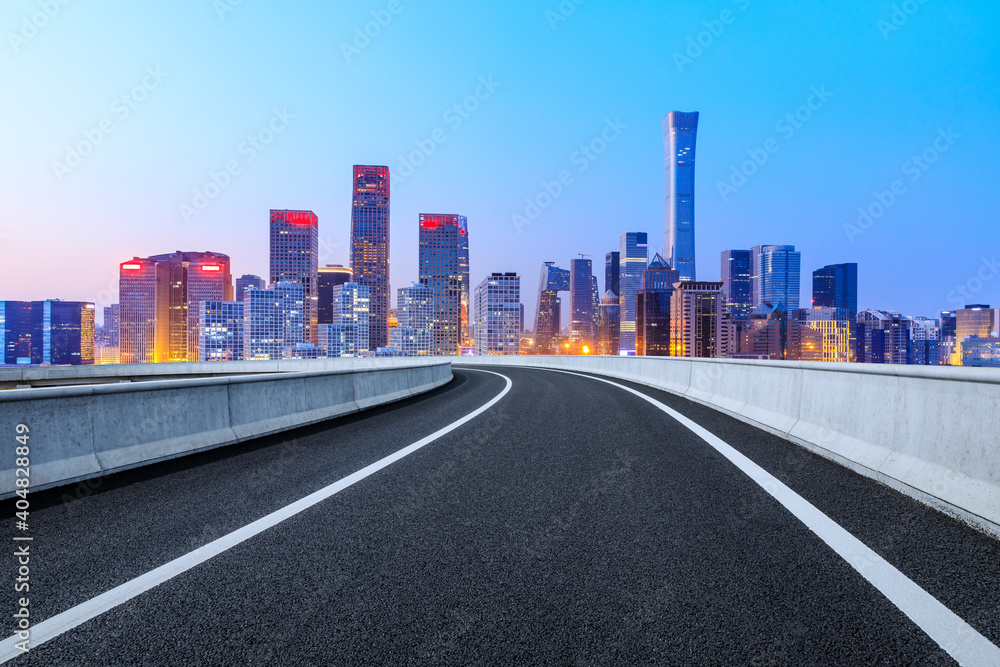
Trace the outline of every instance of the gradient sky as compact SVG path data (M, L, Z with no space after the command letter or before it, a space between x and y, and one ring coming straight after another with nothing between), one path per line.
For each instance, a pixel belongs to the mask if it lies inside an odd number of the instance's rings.
M663 247L664 183L661 120L670 110L701 111L697 164L697 254L699 279L719 279L719 251L763 243L794 244L803 252L803 304L811 297L811 271L828 263L860 263L860 305L930 316L966 300L952 291L972 280L972 301L1000 305L1000 268L982 266L1000 252L1000 33L996 3L947 1L836 3L692 2L522 1L482 4L404 0L348 3L181 0L169 3L71 0L36 30L24 27L48 0L6 0L1 11L0 103L0 298L96 300L101 307L114 301L120 261L175 250L214 250L232 255L234 275L267 272L269 208L310 208L320 216L321 263L348 263L352 164L389 164L393 177L391 269L392 292L416 280L418 213L460 213L469 217L473 285L492 271L518 271L530 327L540 264L548 259L566 267L577 253L592 254L603 291L603 259L623 231L647 231L657 251ZM232 160L241 170L201 214L185 222L179 209ZM511 219L565 169L574 180L533 223L518 230ZM57 175L53 164L106 120L115 128L72 172ZM771 138L778 150L725 200L717 185ZM851 240L845 229L897 179L905 188L880 218ZM276 108L295 116L252 161L240 145L269 125ZM581 173L580 147L600 137L608 119L627 126ZM460 125L446 112L490 79L499 84ZM905 171L912 157L934 148L940 130L958 136L926 171ZM792 133L777 124L825 87L832 94ZM374 11L392 19L362 50L344 55ZM436 149L401 183L401 160L438 131ZM145 80L150 87L125 118L120 100ZM704 47L687 63L676 60L700 37ZM159 83L147 76L147 67L167 74Z

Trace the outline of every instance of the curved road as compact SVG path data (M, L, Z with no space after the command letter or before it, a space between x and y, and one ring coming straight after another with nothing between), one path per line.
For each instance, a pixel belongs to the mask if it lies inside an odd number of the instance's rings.
M775 437L677 396L620 382L684 415L777 481L760 485L709 442L642 397L594 378L540 370L455 368L455 381L430 394L332 422L79 485L32 494L31 610L36 633L46 629L53 638L10 661L13 665L536 664L730 664L734 665L897 664L989 664L1000 641L1000 543L896 493ZM856 539L866 555L852 565L774 496L785 487ZM941 609L918 623L869 579L889 569ZM932 639L934 617L958 614L945 630L958 644ZM9 501L0 506L0 529L12 536L14 508ZM910 596L919 610L933 608Z

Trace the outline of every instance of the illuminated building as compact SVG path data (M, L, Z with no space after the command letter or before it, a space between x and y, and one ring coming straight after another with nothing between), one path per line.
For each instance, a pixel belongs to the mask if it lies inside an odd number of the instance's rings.
M153 363L155 359L156 321L156 263L150 259L135 259L120 264L119 299L120 303L119 352L121 364Z
M199 305L199 318L201 325L199 348L199 361L236 361L243 360L245 319L245 301L202 301Z
M854 318L858 311L858 265L854 263L847 263L826 266L813 272L813 290L812 307L817 308L840 308L846 310L850 318Z
M796 251L793 245L763 245L751 248L751 291L753 308L765 303L780 308L784 313L800 308L800 289L801 253Z
M790 327L798 325L819 333L819 355L807 354L805 349L797 358L794 354L790 358L801 360L847 363L855 361L856 345L856 327L854 318L846 308L824 308L799 309L793 312L793 316L789 323ZM808 331L804 332L805 342L802 346L807 347L814 342Z
M259 290L252 287L244 291L244 316L243 361L258 361L279 360L283 358L285 347L284 335L286 328L286 309L283 295L274 289Z
M333 314L333 323L321 325L319 329L319 346L325 348L329 357L361 357L370 350L369 326L370 322L370 289L355 282L349 282L333 288L332 302Z
M244 292L251 287L258 289L265 289L265 281L261 277L250 274L245 274L235 280L234 300L241 302L243 301Z
M972 336L965 339L962 346L962 366L1000 368L1000 337L986 337Z
M670 306L671 316L671 356L708 358L721 356L724 352L723 329L723 308L721 292L722 282L690 281L680 281L675 284Z
M670 356L671 312L671 300L675 282L679 282L678 272L670 267L661 255L657 254L643 273L641 288L636 294L636 356Z
M907 365L912 363L912 347L910 331L913 322L898 313L887 311L865 310L857 314L856 362L861 363Z
M662 124L666 163L666 200L665 247L668 262L679 274L682 281L696 281L695 244L695 166L697 133L699 117L699 112L687 113L672 111L663 119Z
M636 293L641 287L642 275L648 265L648 235L644 232L627 232L620 235L620 274L619 287L621 324L620 325L620 345L622 354L634 354L636 347L635 339L636 329Z
M468 227L466 217L452 214L419 214L419 281L432 290L434 306L432 324L433 356L449 356L458 355L463 342L462 303L463 283L468 280L467 267L462 266L463 252L467 258L468 240Z
M594 327L596 318L595 308L594 279L591 260L582 258L571 260L570 279L570 341L579 341L596 348L596 332Z
M470 321L471 295L469 252L469 237L467 225L464 233L460 233L458 239L458 271L460 282L460 312L462 347L465 348L473 345L474 329L473 323Z
M534 350L535 354L545 355L553 353L553 345L560 336L561 322L561 301L559 297L559 292L570 291L570 272L554 266L553 262L545 262L541 270L534 328Z
M753 309L751 294L751 254L749 250L729 250L721 252L721 280L723 284L722 293L726 311L730 316L743 317L748 316Z
M605 292L611 291L617 297L620 290L620 251L614 251L606 254L605 263Z
M608 289L601 298L598 313L598 330L596 355L619 356L620 346L620 305L618 295Z
M318 218L311 210L270 210L270 286L282 282L302 284L304 295L303 321L304 325L304 342L315 343L318 323L317 294L318 266Z
M939 363L945 365L951 365L956 345L957 311L942 311L940 319L939 344Z
M493 355L520 355L520 277L515 273L493 273L482 280L475 290L475 353L482 356Z
M283 337L286 352L285 356L288 357L287 351L292 347L308 343L305 337L305 293L302 285L294 282L280 281L271 288L283 298L285 327Z
M353 169L353 189L351 223L351 257L350 261L354 282L368 288L370 296L369 344L372 351L385 346L388 339L387 320L390 303L389 269L390 241L390 176L388 167L355 165Z
M957 310L955 320L955 344L951 364L957 366L963 364L964 355L962 349L965 340L973 335L982 338L988 338L1000 332L1000 309L992 309L989 305L979 304L972 304Z
M912 355L912 364L917 365L940 365L940 325L938 320L924 317L913 317L910 332Z
M110 346L117 347L119 343L120 309L120 304L114 304L110 306L104 307L103 312L104 317L103 324L103 338L99 342L104 346Z
M333 288L352 281L353 273L350 268L339 265L327 265L318 268L318 324L332 324L333 313L332 308Z
M2 363L8 365L92 365L95 361L95 307L93 303L55 300L29 302L0 301L0 347L3 351Z
M433 316L433 294L431 288L416 282L410 287L397 289L396 327L389 329L389 347L393 348L399 356L427 356L431 353L432 343L431 325Z

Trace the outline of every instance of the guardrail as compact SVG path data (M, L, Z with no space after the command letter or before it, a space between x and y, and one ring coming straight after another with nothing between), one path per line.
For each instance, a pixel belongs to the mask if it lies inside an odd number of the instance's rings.
M455 360L456 364L529 366L586 372L636 382L686 397L785 438L889 486L1000 538L1000 371L992 369L646 357L521 356L517 357L481 357Z
M0 392L0 424L9 430L9 445L0 449L0 498L12 497L16 489L15 470L16 425L23 424L29 429L30 489L35 490L71 483L296 428L417 395L447 384L453 378L448 360L363 360L356 364L324 364L335 369L317 370L313 361L284 366L301 369L311 364L314 370L267 372L267 368L251 365L258 373L189 379L156 379L138 382L9 390ZM168 365L177 373L190 373L192 364ZM217 374L224 373L226 364L209 364Z

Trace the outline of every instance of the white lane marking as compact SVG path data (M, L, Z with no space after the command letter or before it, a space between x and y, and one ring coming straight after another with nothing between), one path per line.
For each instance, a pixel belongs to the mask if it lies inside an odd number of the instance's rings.
M467 369L499 376L507 382L503 391L486 404L462 418L424 438L336 482L191 552L32 627L29 646L33 649L44 643L149 590L323 501L422 448L467 423L488 410L508 394L513 384L510 378L499 373L477 369ZM0 663L6 662L24 653L14 646L20 639L15 635L0 642Z
M705 441L735 465L809 528L915 623L959 664L971 667L994 667L1000 664L1000 649L948 608L821 511L747 457L697 423L653 398L637 390L606 379L574 372L551 369L540 369L583 377L609 384L631 393L654 405Z

